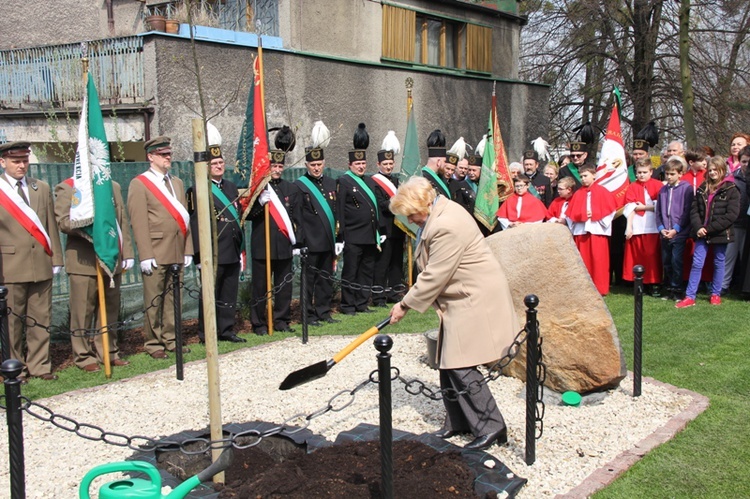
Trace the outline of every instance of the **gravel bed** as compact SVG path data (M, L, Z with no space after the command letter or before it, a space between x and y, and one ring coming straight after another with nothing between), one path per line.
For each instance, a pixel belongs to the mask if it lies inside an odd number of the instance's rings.
M548 497L565 493L581 483L587 476L664 425L688 406L693 398L645 381L640 398L631 398L632 380L628 377L619 388L609 392L600 403L573 408L547 403L543 438L537 441L536 463L528 467L524 461L525 423L525 390L522 381L503 376L490 385L509 427L509 444L504 447L494 446L488 451L529 482L517 497L525 498ZM376 351L369 340L335 367L324 378L282 393L277 387L289 372L331 357L353 339L352 337L312 337L306 346L298 339L290 339L251 349L243 349L220 357L222 419L226 424L258 420L279 423L298 413L309 414L321 408L337 392L354 388L376 368ZM57 413L125 435L144 435L154 438L207 427L209 421L205 360L186 365L184 382L176 381L174 367L102 386L69 393L38 401ZM24 414L26 489L28 498L78 498L78 485L86 472L97 465L126 459L134 453L130 449L89 441ZM393 427L417 434L436 431L443 422L444 412L442 402L408 394L397 380L393 391ZM330 412L313 420L308 429L333 441L338 433L364 422L378 424L377 387L371 384L359 392L352 404L341 412ZM438 374L425 364L425 342L421 334L394 334L393 363L406 379L419 378L432 388L438 388ZM0 496L10 490L7 458L0 461ZM7 430L0 431L0 445L7 450ZM455 437L451 440L459 446L469 442L469 437ZM100 484L117 478L110 474L91 487L94 492Z

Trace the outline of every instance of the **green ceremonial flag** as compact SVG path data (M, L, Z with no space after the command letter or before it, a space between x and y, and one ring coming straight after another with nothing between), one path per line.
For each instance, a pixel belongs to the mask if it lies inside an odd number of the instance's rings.
M110 162L110 154L100 105L93 79L89 76L79 129L78 144L74 167L73 183L74 193L71 205L70 218L71 226L82 230L92 242L97 257L101 266L110 277L114 276L120 251L120 230L118 226L114 203Z
M495 166L496 164L495 143L496 123L493 123L493 115L491 111L490 115L488 128L490 132L484 151L482 166L477 193L474 211L474 215L477 220L490 231L494 229L497 223L497 218L496 214L499 207L499 202L497 190L497 178Z
M415 113L412 108L408 118L406 134L404 141L403 157L399 174L399 178L401 183L405 182L417 172L420 167L421 161L419 151ZM410 223L405 216L396 215L396 225L411 237L415 239L418 228L415 224Z

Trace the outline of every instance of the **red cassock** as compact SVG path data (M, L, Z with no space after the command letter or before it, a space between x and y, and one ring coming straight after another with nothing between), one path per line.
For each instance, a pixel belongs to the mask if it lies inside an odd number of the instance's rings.
M547 211L547 220L555 219L559 219L562 214L563 205L571 200L560 197L556 197L551 203ZM567 215L567 209L566 211L566 217Z
M584 263L600 295L608 295L610 280L609 251L609 235L611 231L611 224L606 231L603 227L594 234L589 229L584 233L575 234L577 232L575 225L581 225L589 223L592 228L596 226L596 222L604 220L612 217L617 208L617 201L611 192L597 184L587 187L581 187L575 192L570 201L566 214L567 218L574 223L574 240ZM589 191L591 195L591 218L588 217L587 202Z
M643 284L657 284L661 282L663 271L661 257L661 243L653 212L634 211L634 217L639 218L633 222L633 236L625 242L622 276L625 281L634 281L633 266L638 265L644 266ZM663 186L661 182L653 178L644 183L636 182L630 184L625 194L625 207L637 203L646 204L646 192L653 203L657 198L659 192Z
M547 213L547 209L541 200L528 193L520 196L514 193L501 205L496 214L497 218L503 218L507 219L511 222L534 223L545 220ZM520 214L517 210L519 198L522 198Z

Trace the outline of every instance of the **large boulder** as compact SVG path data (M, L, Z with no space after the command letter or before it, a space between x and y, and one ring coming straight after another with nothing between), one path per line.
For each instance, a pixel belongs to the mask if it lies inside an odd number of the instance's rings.
M626 365L615 325L607 307L594 285L567 228L561 224L544 223L522 225L490 236L486 240L505 271L521 323L525 323L525 310L524 297L532 293L539 298L538 313L539 329L543 339L543 359L547 369L546 386L559 392L574 391L582 393L615 387L626 376ZM505 373L524 380L526 371L525 362L525 346L520 349L518 357L505 369Z

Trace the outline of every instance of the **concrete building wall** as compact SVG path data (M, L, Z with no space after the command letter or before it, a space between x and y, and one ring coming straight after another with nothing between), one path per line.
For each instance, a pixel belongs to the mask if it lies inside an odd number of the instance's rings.
M413 95L422 157L426 157L425 140L430 131L439 127L451 143L461 135L472 145L476 145L486 131L490 106L492 86L491 80L379 67L267 50L264 52L266 109L269 128L287 123L297 130L297 146L291 155L291 162L301 164L314 121L322 120L332 132L332 143L326 150L327 166L345 169L353 134L359 122L365 122L370 135L370 170L374 170L374 155L388 130L394 130L403 143L406 126L406 100L405 79L410 76L414 81ZM151 133L172 135L178 161L192 158L191 118L198 116L198 93L189 56L189 45L186 41L155 37L156 77L159 99ZM234 165L236 146L244 117L250 81L249 69L255 50L201 43L198 49L209 115L219 112L211 121L223 134L225 158ZM498 108L504 140L510 157L519 158L529 140L546 134L548 118L548 87L515 82L497 82Z
M4 29L0 30L0 49L22 48L69 43L120 36L126 36L145 31L142 22L143 3L131 0L112 0L115 23L114 33L109 31L107 19L106 0L43 0L39 1L19 0L7 0L3 5L3 21Z

